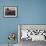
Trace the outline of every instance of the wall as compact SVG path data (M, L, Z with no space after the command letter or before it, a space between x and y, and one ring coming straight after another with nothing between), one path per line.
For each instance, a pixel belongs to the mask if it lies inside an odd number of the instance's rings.
M15 18L5 18L3 14L3 10L5 6L16 6L17 8L18 4L17 5L18 1L19 0L0 0L0 44L7 44L9 42L8 38L8 34L11 32L16 32L16 36L18 34L17 31L18 33L17 28L17 19L18 21L17 17ZM15 42L17 43L18 41L17 42L18 37Z
M20 24L46 24L46 0L0 0L0 44L7 44L8 42L7 35L8 37L9 32L12 32L10 31L15 32L16 32L17 35L18 30L17 29L17 25ZM12 6L12 5L17 7L18 9L18 16L15 18L4 18L3 15L3 7L6 6ZM17 44L17 39L16 42Z

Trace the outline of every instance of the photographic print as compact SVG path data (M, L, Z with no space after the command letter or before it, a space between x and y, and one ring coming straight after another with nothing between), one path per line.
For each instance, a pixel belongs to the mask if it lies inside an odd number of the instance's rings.
M46 41L46 25L30 25L30 24L22 24L22 25L20 24L20 25L18 25L18 34L20 35L18 36L20 40L17 41L21 41L21 40L31 40L31 41ZM19 36L20 36L20 37Z
M17 7L4 7L4 17L16 17L17 15Z

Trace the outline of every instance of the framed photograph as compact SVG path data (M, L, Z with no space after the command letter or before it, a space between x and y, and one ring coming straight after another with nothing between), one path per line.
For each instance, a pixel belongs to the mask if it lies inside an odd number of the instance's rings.
M46 25L42 24L19 24L18 27L18 42L22 42L20 41L25 40L38 41L46 41Z
M9 6L8 7L4 7L4 17L16 17L17 15L17 7L13 7Z

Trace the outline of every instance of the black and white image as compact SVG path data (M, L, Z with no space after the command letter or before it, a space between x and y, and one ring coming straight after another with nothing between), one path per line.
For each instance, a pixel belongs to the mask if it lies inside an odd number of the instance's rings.
M38 41L46 41L46 25L28 25L24 24L26 25L19 25L20 31L19 29L20 33L20 40L25 40ZM18 31L18 33L19 33L19 32Z

